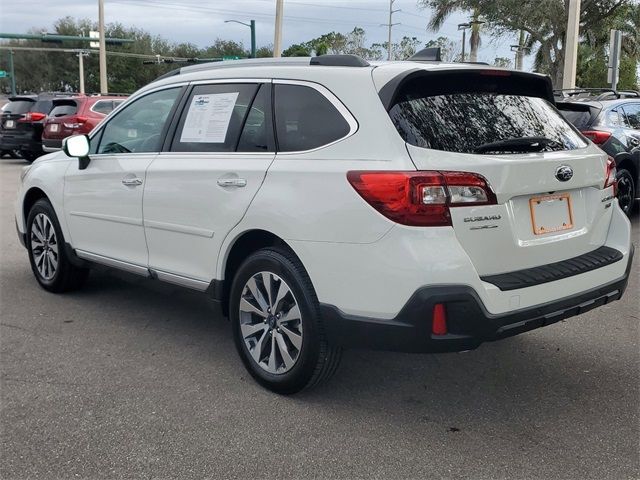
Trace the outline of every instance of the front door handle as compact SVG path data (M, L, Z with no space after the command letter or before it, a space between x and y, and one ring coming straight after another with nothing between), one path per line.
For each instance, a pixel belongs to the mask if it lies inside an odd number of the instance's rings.
M126 186L138 186L142 184L143 182L141 179L137 178L125 178L122 180L122 184Z
M247 184L247 180L242 178L222 178L217 180L217 184L222 187L245 187Z

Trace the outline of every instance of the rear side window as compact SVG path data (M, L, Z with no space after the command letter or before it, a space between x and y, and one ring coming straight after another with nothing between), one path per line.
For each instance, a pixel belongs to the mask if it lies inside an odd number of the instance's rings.
M542 137L546 140L540 150L547 151L569 150L587 146L580 136L554 108L543 98L519 94L515 84L503 78L504 86L492 78L485 79L486 84L471 82L471 78L467 79L467 84L462 86L455 82L450 85L443 81L435 86L425 78L418 78L411 81L404 91L400 91L389 114L400 135L409 143L419 147L459 153L513 153L521 150L501 147L486 148L503 142L530 137Z
M640 130L640 104L626 104L622 107L629 125L631 128Z
M92 111L106 115L111 112L114 108L112 100L100 100L95 103L91 108Z
M243 124L258 89L259 84L214 84L212 85L199 85L194 87L182 113L171 148L175 152L235 152Z
M275 119L278 150L284 152L310 150L336 141L346 136L350 130L349 124L332 103L322 94L314 88L299 85L275 84Z
M31 108L35 102L26 100L18 100L14 101L10 101L3 109L3 113L8 114L23 114L29 112Z
M53 109L49 113L49 117L58 117L76 114L78 109L77 105L75 101L69 100L71 101L59 102L55 102Z

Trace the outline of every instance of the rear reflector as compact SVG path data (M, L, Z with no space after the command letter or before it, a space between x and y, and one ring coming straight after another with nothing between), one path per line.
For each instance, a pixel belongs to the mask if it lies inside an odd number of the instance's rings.
M410 226L451 226L449 207L497 204L496 197L485 179L477 174L464 172L434 171L414 171L410 172L396 171L352 171L347 174L348 181L363 199L384 216L395 222Z
M439 303L434 305L432 319L432 331L433 335L447 335L447 328L446 315L445 304Z
M610 132L593 130L587 130L580 132L585 136L591 140L594 144L600 145L604 144L610 138L612 134Z

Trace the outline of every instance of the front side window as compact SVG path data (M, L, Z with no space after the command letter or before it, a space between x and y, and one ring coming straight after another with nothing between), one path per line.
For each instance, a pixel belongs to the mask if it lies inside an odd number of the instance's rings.
M104 127L98 148L96 153L103 154L130 153L158 152L162 144L162 133L170 113L182 88L177 87L159 91L146 95L135 101L119 112Z
M246 117L260 84L213 84L211 85L199 85L194 87L182 113L171 147L171 151L178 152L235 152L240 134Z
M275 115L276 133L279 151L285 152L310 150L329 144L342 138L349 134L350 126L343 116L329 100L317 90L307 86L284 84L275 84Z

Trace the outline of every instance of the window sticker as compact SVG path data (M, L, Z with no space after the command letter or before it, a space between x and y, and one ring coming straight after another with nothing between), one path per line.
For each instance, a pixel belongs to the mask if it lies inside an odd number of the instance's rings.
M199 95L194 96L190 105L181 135L180 142L185 143L224 143L232 114L239 92Z

